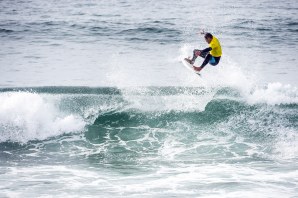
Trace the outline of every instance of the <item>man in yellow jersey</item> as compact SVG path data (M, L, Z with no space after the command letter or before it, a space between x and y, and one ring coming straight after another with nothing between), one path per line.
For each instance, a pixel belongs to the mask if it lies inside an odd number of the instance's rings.
M199 71L201 71L208 63L214 66L215 66L219 63L222 53L221 47L220 43L216 37L209 33L203 33L205 34L204 36L206 41L209 45L209 47L203 50L200 50L196 49L193 51L193 55L192 59L186 58L184 59L188 62L192 65L193 65L197 57L199 56L205 59L200 67L193 66L194 70Z

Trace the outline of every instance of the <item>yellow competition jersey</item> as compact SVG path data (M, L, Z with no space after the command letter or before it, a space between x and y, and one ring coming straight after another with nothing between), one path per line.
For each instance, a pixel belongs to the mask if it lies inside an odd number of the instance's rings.
M212 49L210 52L210 54L214 57L220 57L222 55L222 51L220 43L216 37L214 35L209 45Z

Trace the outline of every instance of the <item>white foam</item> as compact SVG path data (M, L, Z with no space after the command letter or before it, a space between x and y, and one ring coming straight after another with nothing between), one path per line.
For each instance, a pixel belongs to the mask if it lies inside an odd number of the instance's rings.
M295 196L295 179L298 175L298 171L292 170L288 172L280 172L260 167L254 167L253 165L221 164L214 163L213 165L205 164L198 165L190 164L183 166L174 167L170 166L160 166L156 172L129 176L110 172L109 170L101 171L95 171L98 169L91 169L72 166L59 166L55 165L49 166L21 167L10 167L6 173L2 175L3 181L10 180L14 182L2 182L4 187L2 192L11 197L21 194L26 196L32 194L40 193L40 189L43 189L43 196L52 195L63 195L63 197L75 197L82 194L82 189L89 189L83 193L83 197L94 197L94 194L99 194L105 197L138 197L142 196L149 197L160 197L166 194L178 197L195 197L199 194L202 197L262 197L271 193L271 197L291 197ZM30 188L18 188L21 184L26 187L30 184ZM48 185L54 183L60 185ZM35 185L29 183L33 181Z
M47 100L39 94L26 92L10 92L8 93L0 93L0 142L7 141L26 142L30 140L42 140L52 136L60 135L64 133L76 132L82 130L86 123L78 116L71 114L66 115L59 111L53 101Z
M278 82L274 83L270 83L264 88L256 88L251 94L247 96L247 101L251 104L261 103L265 103L270 105L291 104L297 104L298 102L298 89L288 84L289 85L284 85Z
M125 100L129 102L129 108L136 109L146 112L150 112L155 111L159 112L178 111L188 112L189 111L204 111L206 106L212 99L216 92L212 90L204 89L198 89L195 93L191 92L186 89L181 94L171 95L164 95L157 93L154 95L150 95L150 88L140 87L141 88L122 89L122 96ZM135 94L135 92L139 94Z
M274 157L275 159L279 159L288 160L293 159L298 157L298 135L297 130L288 128L284 128L284 129L279 131L278 138L278 139L273 148Z

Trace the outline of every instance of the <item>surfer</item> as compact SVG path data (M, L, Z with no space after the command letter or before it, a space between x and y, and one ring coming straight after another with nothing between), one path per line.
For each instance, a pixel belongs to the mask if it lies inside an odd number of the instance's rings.
M214 36L210 33L201 32L204 34L205 41L209 44L209 47L203 50L200 50L196 49L193 51L193 55L192 59L188 58L185 58L185 60L193 66L194 70L199 71L201 71L208 63L214 66L215 66L219 63L222 53L221 46L219 40ZM193 65L196 59L199 56L205 59L204 60L200 67L197 67Z

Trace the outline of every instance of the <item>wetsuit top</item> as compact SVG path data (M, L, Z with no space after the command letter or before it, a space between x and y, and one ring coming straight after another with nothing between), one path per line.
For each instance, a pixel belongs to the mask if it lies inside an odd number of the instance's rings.
M210 51L210 54L214 57L220 57L222 54L221 46L218 40L214 35L209 45L209 48L207 48L203 50L202 51L202 52L206 52Z

